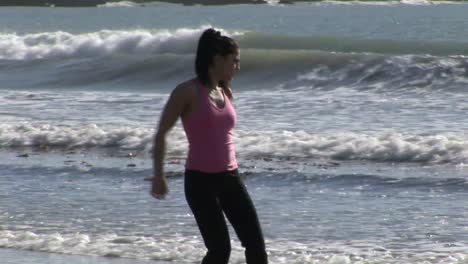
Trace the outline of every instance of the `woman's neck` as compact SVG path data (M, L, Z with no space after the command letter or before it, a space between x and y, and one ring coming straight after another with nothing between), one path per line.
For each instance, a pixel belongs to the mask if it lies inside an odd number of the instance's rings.
M208 81L205 86L206 86L207 89L211 91L212 90L217 90L218 88L219 78L217 78L214 76L210 75L210 77Z

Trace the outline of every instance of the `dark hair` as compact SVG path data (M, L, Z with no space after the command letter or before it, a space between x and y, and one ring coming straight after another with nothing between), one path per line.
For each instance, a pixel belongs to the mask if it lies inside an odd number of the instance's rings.
M239 48L238 44L231 38L223 35L218 31L212 28L204 30L199 40L196 54L195 63L195 68L196 74L200 82L205 85L209 82L209 68L213 62L215 56L218 55L225 56L236 53ZM224 91L228 97L232 99L232 93L230 89L224 81L220 81L219 86L223 88Z

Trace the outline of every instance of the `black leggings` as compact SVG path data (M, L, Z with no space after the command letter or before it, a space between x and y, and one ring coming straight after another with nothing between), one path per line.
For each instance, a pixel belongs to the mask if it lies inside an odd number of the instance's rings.
M228 264L231 250L229 234L223 212L232 225L244 248L247 264L266 264L268 263L264 240L256 211L247 191L236 170L219 173L205 173L197 171L187 170L185 173L185 194L189 205L194 215L204 241L205 245L208 250L201 264Z

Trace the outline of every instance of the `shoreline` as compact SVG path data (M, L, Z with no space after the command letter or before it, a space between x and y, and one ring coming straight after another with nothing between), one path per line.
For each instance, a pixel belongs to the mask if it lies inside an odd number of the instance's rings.
M105 4L109 1L103 0L78 0L80 1L74 0L3 0L0 2L0 6L26 6L49 7L95 7L99 5Z
M108 4L123 2L125 0L2 0L0 3L0 7L11 6L47 7L96 7ZM178 4L186 6L200 5L204 6L219 5L260 4L267 4L270 2L266 0L132 0L126 2L131 2L143 6L149 3L161 3ZM419 2L431 4L436 3L463 3L468 2L468 0L394 0L396 1L388 0L277 0L276 3L280 4L313 3L328 2L351 3L382 3L387 2L396 3L398 2L403 3L413 2L417 3Z
M123 0L58 0L2 0L0 3L0 7L5 6L19 6L42 7L95 7L107 4L117 3L125 1ZM219 5L242 4L267 4L268 2L264 0L197 0L159 0L155 1L151 0L134 0L127 2L132 2L136 4L140 4L142 5L155 2L175 4L188 5Z

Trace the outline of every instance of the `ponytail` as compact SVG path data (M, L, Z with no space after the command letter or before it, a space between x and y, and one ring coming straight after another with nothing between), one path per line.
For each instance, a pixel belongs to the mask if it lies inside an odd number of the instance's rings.
M226 56L230 54L234 54L239 48L238 44L231 38L227 36L222 35L221 32L216 30L211 27L203 32L199 40L197 50L195 61L195 69L197 77L202 84L205 85L209 82L209 68L212 64L216 55ZM222 87L225 94L231 99L233 98L231 86L223 80L219 82L218 86Z

